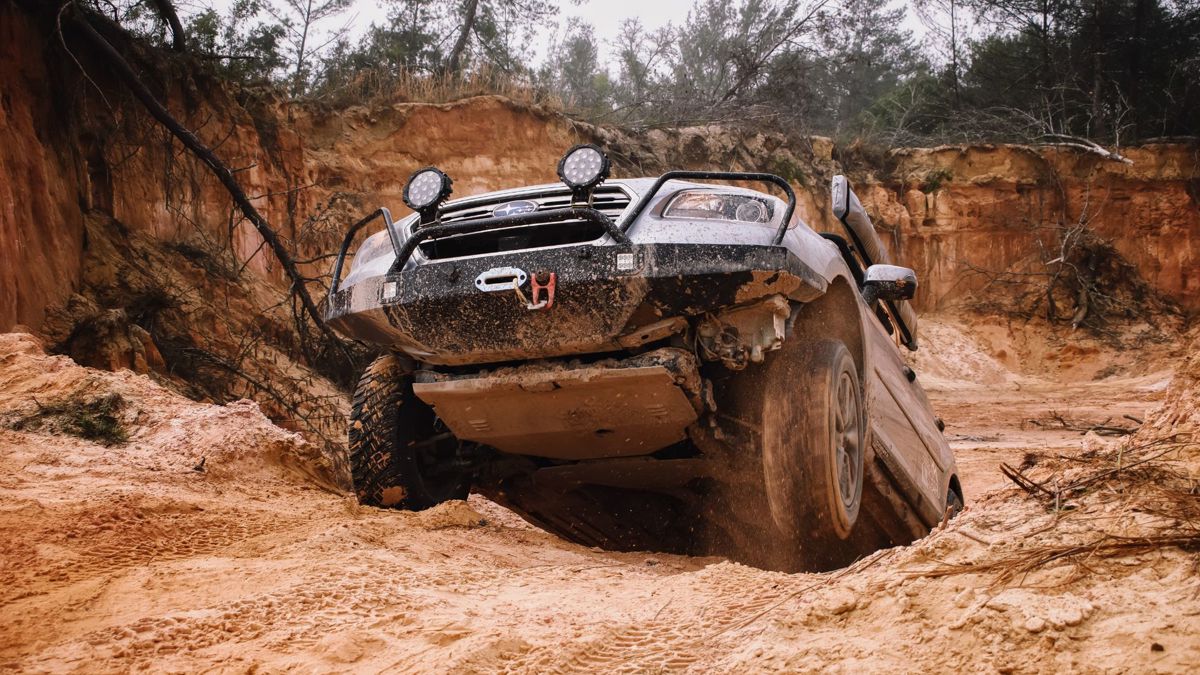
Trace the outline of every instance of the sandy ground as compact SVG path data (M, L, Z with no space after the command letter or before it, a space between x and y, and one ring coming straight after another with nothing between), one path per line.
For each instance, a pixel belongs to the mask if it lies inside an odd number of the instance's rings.
M563 542L477 496L417 514L367 509L320 488L311 448L298 437L271 425L250 402L213 407L184 400L139 375L83 370L64 357L47 357L28 336L0 335L0 668L24 671L151 671L636 672L826 671L1187 672L1200 662L1200 586L1196 554L1170 547L1095 559L1062 559L1004 579L1003 563L1041 545L1075 541L1112 531L1137 532L1148 516L1102 494L1084 497L1073 511L1056 511L1018 491L998 470L1000 462L1029 465L1027 452L1070 465L1115 441L1060 428L1052 412L1073 423L1133 425L1163 398L1171 373L1130 367L1127 375L1094 381L1073 371L1066 384L1011 371L994 345L969 338L961 326L929 324L933 343L951 358L917 365L953 441L968 497L967 512L912 546L882 551L837 573L786 575L712 559L604 552ZM64 434L49 411L58 400L94 399L119 394L116 417L129 429L129 441L109 446Z

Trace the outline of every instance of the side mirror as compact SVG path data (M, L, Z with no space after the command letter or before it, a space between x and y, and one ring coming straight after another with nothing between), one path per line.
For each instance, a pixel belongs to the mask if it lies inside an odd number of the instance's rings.
M914 297L918 286L916 275L912 269L888 264L876 264L870 266L866 272L862 294L867 304L872 306L877 300L896 301L909 300Z

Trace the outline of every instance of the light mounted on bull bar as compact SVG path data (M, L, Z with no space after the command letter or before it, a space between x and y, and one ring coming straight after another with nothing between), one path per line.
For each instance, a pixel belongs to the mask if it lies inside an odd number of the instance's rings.
M419 170L413 174L405 185L402 196L404 203L420 215L420 223L424 225L436 221L438 212L442 203L452 194L452 179L447 175L435 167L430 166Z
M507 216L479 218L443 224L435 222L441 202L449 193L450 179L432 167L417 172L413 178L430 169L445 177L445 193L424 207L429 216L422 212L422 225L404 237L400 236L386 209L381 208L354 224L347 233L336 259L329 295L333 296L339 289L344 258L356 232L378 217L383 216L396 255L386 274L391 276L402 270L421 242L442 237L474 233L492 229L570 221L587 221L603 227L613 243L624 246L633 244L626 232L655 199L667 183L673 180L702 180L751 181L773 184L786 194L786 205L771 243L779 247L785 237L797 204L795 193L787 181L774 174L747 172L691 171L670 171L661 175L623 215L619 225L602 212L576 201L576 191L581 191L582 199L590 199L591 191L607 177L611 166L597 147L584 145L571 148L560 162L559 175L574 194L570 207L534 211ZM583 167L594 167L594 162L573 164L569 176L564 175L569 158L582 147L596 151L603 159L600 170L584 176ZM406 186L405 203L413 206ZM426 194L422 190L417 196Z
M594 189L610 176L612 163L602 150L594 144L580 144L569 149L558 163L557 172L560 179L572 192L572 204L586 203L590 204Z

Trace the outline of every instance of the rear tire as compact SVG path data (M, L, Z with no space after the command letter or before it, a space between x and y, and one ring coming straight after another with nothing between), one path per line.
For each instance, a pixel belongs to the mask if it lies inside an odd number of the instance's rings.
M951 485L947 493L947 503L946 507L947 513L946 519L952 519L958 515L965 507L963 498L959 493L955 486Z
M378 358L364 371L355 390L349 422L348 451L353 487L360 503L364 505L411 510L422 510L451 499L465 499L469 492L470 476L457 467L459 441L443 428L431 409L413 394L411 374L398 357L386 354Z

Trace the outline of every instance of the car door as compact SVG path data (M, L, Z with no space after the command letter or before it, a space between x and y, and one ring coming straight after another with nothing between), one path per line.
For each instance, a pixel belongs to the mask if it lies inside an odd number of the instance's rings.
M931 526L940 521L945 503L945 475L952 465L952 455L940 432L923 389L904 363L892 338L885 329L880 317L862 305L864 316L864 342L869 357L866 362L869 372L864 374L864 385L870 419L869 424L872 435L871 446L895 481L926 524Z

